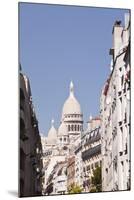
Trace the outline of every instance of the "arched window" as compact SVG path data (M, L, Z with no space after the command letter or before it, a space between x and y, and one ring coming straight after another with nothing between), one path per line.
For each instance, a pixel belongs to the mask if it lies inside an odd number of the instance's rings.
M79 124L78 126L78 132L79 130Z
M77 131L77 126L75 124L75 131Z

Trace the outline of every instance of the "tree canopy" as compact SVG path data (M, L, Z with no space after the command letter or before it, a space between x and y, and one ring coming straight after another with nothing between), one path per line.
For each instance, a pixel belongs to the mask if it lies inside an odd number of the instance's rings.
M76 184L72 184L70 188L69 189L69 194L77 194L82 192L82 190L80 186Z
M94 188L91 189L91 192L95 192L96 189L96 192L101 192L102 190L102 186L101 171L101 167L98 166L94 171L93 169L93 175L91 179L91 182L94 187Z

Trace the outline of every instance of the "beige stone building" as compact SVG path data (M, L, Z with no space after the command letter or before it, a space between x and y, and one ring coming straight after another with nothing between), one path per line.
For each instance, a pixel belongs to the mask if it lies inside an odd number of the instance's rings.
M75 184L75 156L71 156L68 158L67 173L67 186L68 192L70 190L73 184Z
M81 188L82 190L83 186L83 169L82 154L82 147L81 140L81 136L77 138L75 142L74 157L75 155L75 184Z
M113 45L109 52L112 57L111 64L111 72L103 88L101 96L101 106L100 110L101 118L101 134L102 146L101 151L102 149L102 190L105 191L126 190L130 190L130 15L126 13L125 18L125 26L121 25L121 21L116 21L113 27Z
M83 177L83 192L90 192L90 191L92 188L91 178L93 175L93 170L95 170L97 166L101 166L101 143L100 126L100 119L99 117L95 117L95 118L90 117L89 122L88 120L88 125L87 129L82 137L82 153Z

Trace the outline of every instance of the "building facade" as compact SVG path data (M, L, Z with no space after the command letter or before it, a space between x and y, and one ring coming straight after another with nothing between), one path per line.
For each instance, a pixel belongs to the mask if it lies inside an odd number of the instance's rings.
M101 121L101 136L102 144L101 148L102 152L102 190L105 191L126 190L130 190L130 15L126 14L125 17L125 26L121 26L121 21L116 21L113 27L113 46L110 50L110 55L112 56L111 65L111 73L102 91L101 98L101 105L100 109Z
M83 188L83 169L82 154L82 148L81 137L78 137L75 142L75 148L74 152L75 158L75 184L81 188L82 190Z
M67 173L67 186L68 192L71 188L75 183L75 156L73 156L75 155L71 156L68 158Z
M40 136L39 137L38 123L34 109L33 105L31 92L29 80L28 80L27 76L20 72L20 119L19 148L19 196L22 197L34 196L41 195L42 193L42 159L41 161L42 153L42 148Z
M90 117L90 119L88 123L88 127L84 134L82 138L82 153L83 177L83 191L86 192L90 192L90 191L92 188L91 178L93 175L93 170L94 170L98 167L96 166L101 166L101 143L100 126L100 118L98 117L94 118Z
M53 192L55 194L67 194L67 161L62 162L58 163L57 162L57 167L58 169L54 171L57 173L54 173L53 181L54 185Z

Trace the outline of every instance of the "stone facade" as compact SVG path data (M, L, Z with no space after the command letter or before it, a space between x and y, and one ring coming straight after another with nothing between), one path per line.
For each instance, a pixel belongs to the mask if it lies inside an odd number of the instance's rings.
M78 187L79 185L82 190L83 186L83 169L82 154L82 150L81 137L78 137L75 142L75 148L74 152L75 158L75 183Z
M110 55L112 56L111 65L111 73L102 91L101 98L101 106L100 110L101 118L101 129L102 151L102 190L105 191L126 190L130 190L130 56L129 58L130 52L130 17L127 13L125 16L125 26L123 27L120 21L116 21L113 27L113 46L110 50Z
M67 187L69 191L70 189L71 188L74 183L75 185L75 156L70 156L68 160L67 171Z
M90 119L88 123L88 127L84 134L82 138L82 149L83 173L83 191L86 192L90 192L90 191L92 188L91 178L93 175L93 170L95 170L97 166L101 166L101 143L100 126L100 119L99 117L93 118L90 117Z

